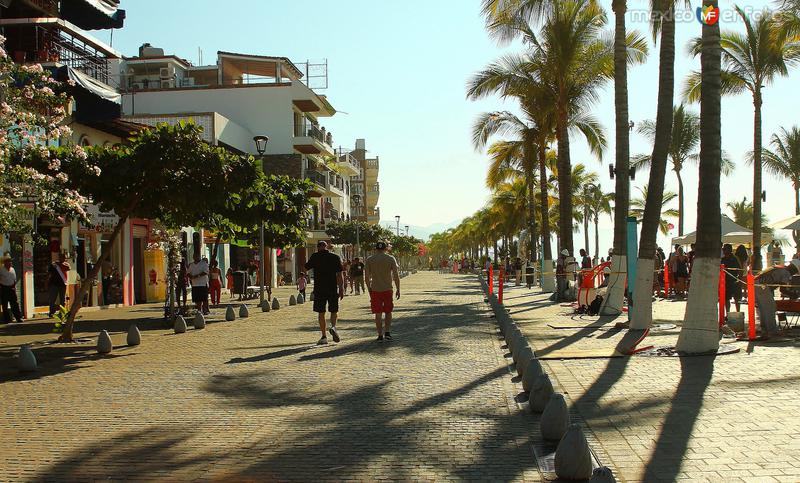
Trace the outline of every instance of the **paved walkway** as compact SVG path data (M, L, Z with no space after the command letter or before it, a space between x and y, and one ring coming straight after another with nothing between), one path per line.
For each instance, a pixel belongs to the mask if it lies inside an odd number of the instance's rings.
M22 378L11 369L13 345L26 338L47 339L46 326L30 325L30 334L0 332L0 382L0 480L91 480L95 479L269 481L302 480L445 480L540 481L528 440L530 420L515 408L511 378L475 278L424 272L404 279L392 344L377 344L365 296L345 298L340 329L342 343L317 348L318 329L309 304L264 314L255 310L250 318L221 323L223 310L216 310L207 329L176 335L160 327L156 306L105 314L87 314L81 325L96 331L107 325L115 328L114 343L124 345L126 318L148 316L141 347L120 347L107 357L96 356L92 344L37 346L36 353L42 363L38 375Z
M544 365L558 391L564 392L572 409L587 423L608 461L620 481L711 481L800 482L800 350L800 332L794 332L788 339L771 343L723 342L741 348L737 354L714 357L673 358L669 357L641 357L545 360ZM613 328L615 321L585 316L570 316L571 309L550 302L538 291L509 287L506 291L506 306L531 343L539 357L553 356L560 349L591 350L615 346L626 332ZM638 347L675 345L685 309L685 302L659 301L653 305L657 323L679 324L677 329L651 333ZM575 327L554 329L548 325Z

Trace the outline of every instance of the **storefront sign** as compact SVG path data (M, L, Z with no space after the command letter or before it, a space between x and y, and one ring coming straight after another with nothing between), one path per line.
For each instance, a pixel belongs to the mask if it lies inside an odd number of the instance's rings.
M92 231L98 233L111 234L121 219L112 211L106 212L101 212L98 205L84 205L84 208L90 220L89 225L81 223L80 228L83 231Z

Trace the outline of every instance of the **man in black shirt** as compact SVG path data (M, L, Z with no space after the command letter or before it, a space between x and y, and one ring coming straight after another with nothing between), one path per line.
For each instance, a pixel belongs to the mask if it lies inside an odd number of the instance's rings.
M338 318L339 300L344 297L344 282L342 261L339 256L328 251L328 246L325 241L321 241L317 244L318 252L311 255L304 267L308 270L314 270L314 282L313 293L314 297L313 310L318 313L318 319L322 336L317 345L327 344L325 309L331 313L331 326L328 330L331 334L334 341L339 342L340 338L336 329L336 323Z
M360 261L360 257L355 257L353 262L350 267L350 276L355 286L356 295L360 295L362 292L366 293L364 278L364 263Z
M741 268L737 259L733 253L733 249L731 244L724 244L723 249L723 256L720 263L725 266L726 273L725 276L725 310L726 314L730 313L730 301L732 297L736 307L736 311L740 312L740 302L742 295L741 286L738 279L741 275Z

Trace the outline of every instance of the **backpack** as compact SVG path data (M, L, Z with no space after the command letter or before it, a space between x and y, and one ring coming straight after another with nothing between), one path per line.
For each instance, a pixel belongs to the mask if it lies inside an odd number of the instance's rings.
M601 295L597 295L595 299L590 303L587 309L587 315L594 316L599 314L599 311L603 301L603 297Z

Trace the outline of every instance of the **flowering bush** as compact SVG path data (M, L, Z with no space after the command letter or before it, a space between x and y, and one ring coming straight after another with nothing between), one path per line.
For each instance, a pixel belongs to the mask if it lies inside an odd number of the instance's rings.
M32 217L42 214L54 217L59 215L85 220L86 214L83 206L89 201L71 186L71 179L62 169L62 157L49 148L69 143L70 129L65 123L71 99L62 89L62 84L54 79L40 64L22 65L14 63L0 46L0 233L30 231ZM81 172L89 176L98 174L97 168L87 164L86 153L78 146L70 146L60 151L72 151L71 161L80 160L86 164ZM0 45L6 40L0 37Z

